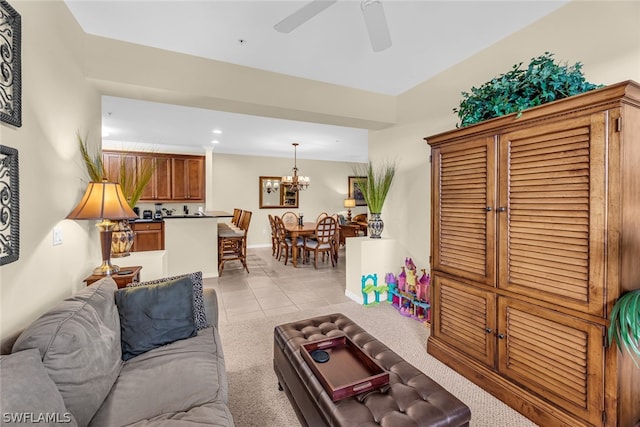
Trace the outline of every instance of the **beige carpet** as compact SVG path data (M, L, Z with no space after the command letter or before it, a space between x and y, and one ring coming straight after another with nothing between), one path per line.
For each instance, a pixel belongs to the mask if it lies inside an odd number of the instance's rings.
M352 301L304 311L252 320L221 324L220 329L229 380L229 404L237 427L294 427L300 425L294 412L284 392L278 391L277 380L273 370L273 330L276 325L319 315L339 312L350 318L405 359L444 387L471 408L471 427L527 427L536 425L426 353L426 345L429 329L415 320L401 316L394 308L387 304L374 307L363 307Z

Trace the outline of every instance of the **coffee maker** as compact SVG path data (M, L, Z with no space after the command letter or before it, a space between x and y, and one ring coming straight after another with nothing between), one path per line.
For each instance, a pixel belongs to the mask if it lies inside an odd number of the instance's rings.
M155 207L154 219L159 220L160 220L163 218L162 211L162 203L157 203L156 202Z

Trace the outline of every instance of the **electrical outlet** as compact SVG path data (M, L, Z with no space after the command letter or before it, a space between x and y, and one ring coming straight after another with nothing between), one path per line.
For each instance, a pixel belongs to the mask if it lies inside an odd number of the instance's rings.
M52 232L53 237L53 241L52 242L53 246L59 245L63 243L62 234L62 228L59 226L57 226L53 228L53 234Z

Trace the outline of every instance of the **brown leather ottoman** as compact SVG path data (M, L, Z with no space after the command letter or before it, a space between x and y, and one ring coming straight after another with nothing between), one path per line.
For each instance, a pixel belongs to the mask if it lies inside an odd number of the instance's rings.
M471 414L468 407L434 381L393 352L344 315L337 313L277 326L274 331L274 369L281 387L287 394L303 426L388 426L392 427L413 426L468 426ZM300 354L299 347L305 342L346 335L390 373L389 385L376 390L333 402Z

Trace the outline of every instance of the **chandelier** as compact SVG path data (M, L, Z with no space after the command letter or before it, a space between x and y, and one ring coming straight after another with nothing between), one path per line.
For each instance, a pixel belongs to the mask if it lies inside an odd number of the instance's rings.
M297 159L297 147L300 143L291 143L294 147L294 159L293 176L282 176L281 183L291 191L296 192L307 189L310 183L309 177L305 176L298 176Z

